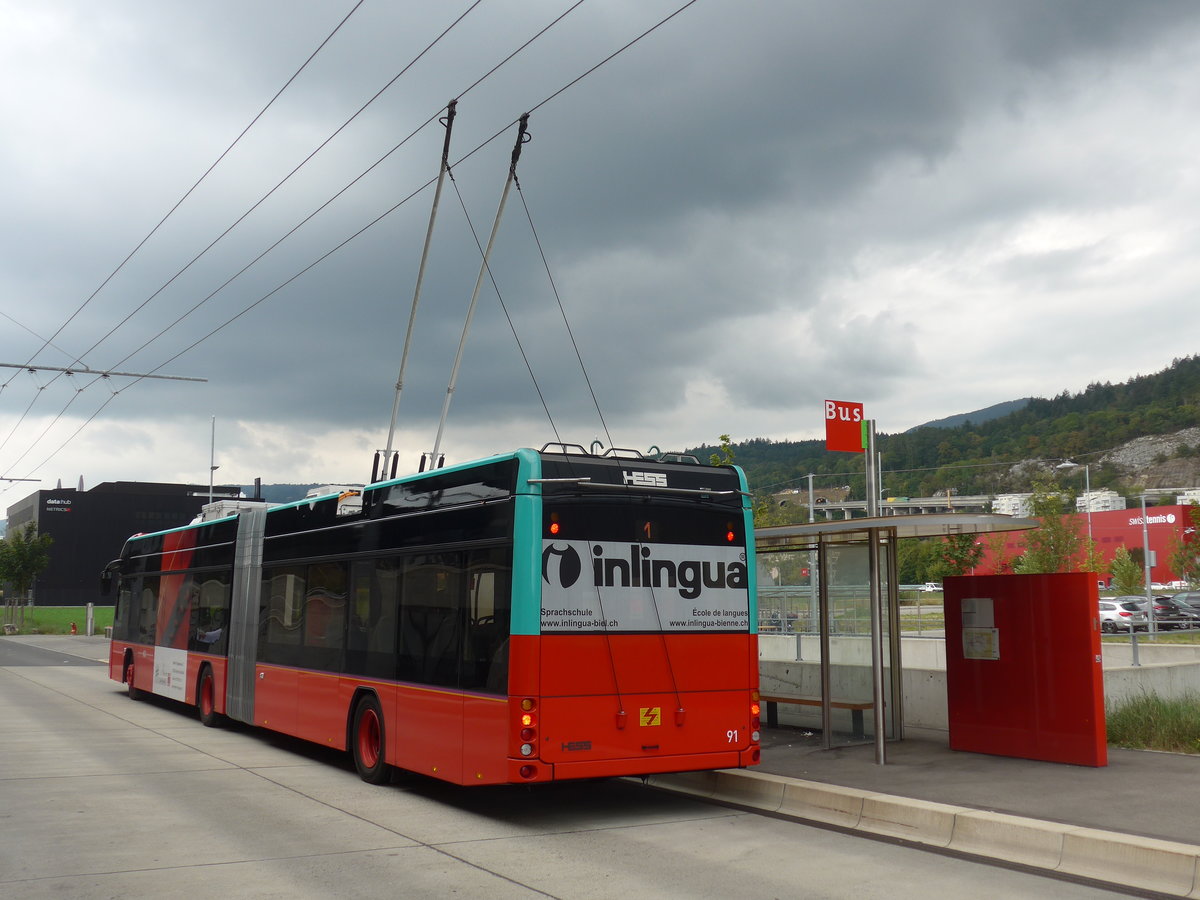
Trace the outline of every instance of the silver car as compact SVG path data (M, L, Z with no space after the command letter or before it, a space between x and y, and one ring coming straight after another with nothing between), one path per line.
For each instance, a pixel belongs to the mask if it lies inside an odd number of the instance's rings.
M1133 601L1119 601L1101 600L1099 604L1099 615L1102 631L1106 633L1114 633L1124 631L1145 631L1148 627L1148 617L1143 608Z

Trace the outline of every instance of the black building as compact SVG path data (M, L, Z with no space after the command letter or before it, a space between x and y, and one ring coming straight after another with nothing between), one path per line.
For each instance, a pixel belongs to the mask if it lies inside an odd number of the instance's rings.
M33 603L42 606L80 606L89 602L112 604L113 598L99 596L100 571L110 561L119 555L126 539L134 534L158 531L188 524L208 501L209 485L120 482L104 482L89 490L61 489L39 491L7 508L9 538L28 523L35 523L38 533L53 537L49 565L34 582ZM233 485L213 489L214 500L240 496L240 488Z

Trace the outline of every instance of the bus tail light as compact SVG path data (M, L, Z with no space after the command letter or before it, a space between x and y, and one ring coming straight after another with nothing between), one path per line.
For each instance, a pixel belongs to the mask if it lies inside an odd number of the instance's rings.
M524 698L520 704L521 713L518 718L519 731L518 735L521 742L519 751L522 756L529 757L534 755L537 738L537 718L535 712L535 701L529 698Z
M532 765L524 765L519 768L519 773L522 778L528 779L532 779L536 777L537 771L536 767Z
M751 703L750 708L750 725L751 733L750 737L752 742L757 743L761 740L761 708L760 703L756 701Z

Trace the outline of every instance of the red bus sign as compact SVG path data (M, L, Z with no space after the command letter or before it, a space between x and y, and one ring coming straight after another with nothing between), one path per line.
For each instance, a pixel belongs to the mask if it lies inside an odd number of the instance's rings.
M831 400L825 400L826 447L830 451L855 452L859 453L864 452L865 444L863 433L864 412L862 403Z

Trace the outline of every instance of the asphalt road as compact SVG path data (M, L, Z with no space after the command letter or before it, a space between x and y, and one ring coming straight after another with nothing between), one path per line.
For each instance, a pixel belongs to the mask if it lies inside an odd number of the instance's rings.
M458 788L411 775L379 788L361 783L342 754L244 727L204 729L192 712L168 701L131 702L102 665L68 661L62 653L29 656L0 640L0 896L7 898L187 897L372 898L380 897L743 898L1023 898L1053 895L1064 900L1127 895L821 829L648 789L632 781L604 781L531 787Z

